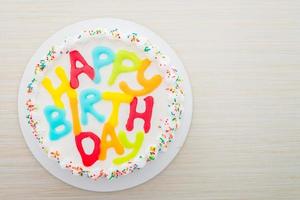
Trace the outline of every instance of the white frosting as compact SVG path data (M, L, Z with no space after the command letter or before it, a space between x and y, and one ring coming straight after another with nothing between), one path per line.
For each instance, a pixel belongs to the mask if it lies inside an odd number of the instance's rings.
M60 157L62 164L71 161L74 165L83 166L83 170L96 171L100 169L108 171L112 168L121 168L120 166L116 166L112 163L112 159L119 157L111 147L108 151L107 159L103 161L98 161L90 167L85 167L82 163L80 155L76 147L74 135L71 133L57 141L53 141L49 140L49 126L43 112L44 107L48 105L54 105L51 95L48 92L39 82L36 97L36 102L39 108L37 113L40 119L38 126L41 131L40 134L45 138L45 142L49 148L49 153L57 151L60 152ZM149 132L145 134L144 141L138 155L144 155L148 150L148 146L156 143L160 133L158 126L160 122L159 119L165 118L168 114L167 110L168 98L167 94L164 90L166 86L162 83L159 87L149 94L154 97L154 103L151 124L151 128ZM107 83L112 70L112 64L100 69L101 83L96 85L89 77L84 74L79 75L79 87L76 89L78 96L83 89L91 88L99 90L100 92L107 91L121 91L117 84L122 80L126 81L132 88L140 89L141 88L136 79L136 72L126 73L119 75L114 85L110 86ZM98 46L103 46L111 48L115 53L120 49L134 52L142 59L148 58L144 52L132 45L126 44L122 41L98 39L91 40L74 44L69 50L78 50L88 63L93 66L91 53L93 49ZM70 63L68 55L63 55L48 65L43 75L49 77L56 87L61 83L54 71L57 66L63 66L68 76L70 73ZM82 125L82 131L91 131L101 138L101 134L104 124L98 122L93 116L88 115L88 124L85 126ZM129 104L121 104L119 112L119 123L115 129L117 134L121 130L126 130L125 126L129 115ZM111 102L102 100L94 105L94 108L100 113L105 115L106 119L109 118L112 108ZM136 131L143 130L144 121L140 119L136 119L134 123L134 130L127 134L130 141L134 141ZM161 74L158 68L158 64L154 59L144 75L149 78L156 74ZM66 118L71 121L71 115L67 96L63 94L62 99L66 109ZM141 96L138 101L137 112L144 112L145 108L145 104ZM87 141L91 146L85 145L85 153L92 152L94 143L91 141ZM146 162L136 159L139 166L144 166ZM133 150L127 149L122 156L131 152ZM79 113L79 117L81 112L80 105L78 105Z
M158 152L167 150L168 144L173 140L175 132L179 125L183 109L184 96L181 84L182 80L175 67L173 67L171 61L158 48L145 38L138 36L136 33L124 34L115 29L109 31L102 29L84 31L76 36L67 38L62 45L52 47L46 57L41 59L39 63L34 67L34 77L27 87L27 96L26 107L28 112L27 119L34 135L40 144L43 150L52 158L56 159L62 167L71 170L73 174L86 175L91 178L96 179L100 177L106 177L110 179L116 177L130 173L134 170L144 167L147 162L156 158ZM150 66L145 73L146 78L150 78L155 74L159 74L163 76L163 81L159 87L149 94L139 98L137 109L138 112L144 112L145 106L143 98L149 95L154 96L154 104L151 122L151 129L145 135L143 144L136 157L124 164L117 166L112 163L113 158L119 157L111 147L108 151L107 159L103 161L98 161L89 167L85 167L83 164L75 143L75 136L71 133L57 141L53 141L49 140L49 126L44 115L43 110L45 106L54 104L51 96L41 84L41 82L45 76L49 77L55 86L59 85L60 81L54 72L55 66L63 66L68 76L70 72L69 50L78 50L88 63L93 66L91 54L93 48L98 46L105 46L110 48L115 52L121 49L134 52L142 59L149 58L152 62ZM119 75L114 85L108 86L107 82L112 70L112 64L100 69L101 83L97 85L84 74L79 76L79 88L76 88L78 96L83 89L90 88L96 89L101 92L106 91L120 91L118 84L121 80L126 81L133 89L142 89L136 79L136 72L126 73ZM119 111L119 123L115 128L117 134L121 130L126 130L125 126L129 112L129 104L121 104ZM93 131L100 139L103 127L93 116L88 115L88 125L82 127L82 131ZM94 105L94 108L102 114L108 119L110 115L112 107L111 102L102 100ZM134 122L134 130L127 133L129 140L134 141L136 131L143 130L143 121L137 118ZM67 95L63 95L62 100L66 108L66 116L71 122L71 115ZM83 145L86 153L92 151L93 146L93 142L89 141L83 141ZM78 104L79 116L81 112L80 104ZM132 150L125 150L123 156Z

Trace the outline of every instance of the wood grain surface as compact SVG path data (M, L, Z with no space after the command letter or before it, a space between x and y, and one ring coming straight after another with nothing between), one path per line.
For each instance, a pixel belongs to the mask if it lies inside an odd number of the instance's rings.
M300 11L300 1L266 1L257 0L239 1L229 0L225 1L203 0L178 1L174 0L146 1L140 0L96 1L58 1L0 0L0 125L0 199L64 199L123 199L140 200L155 199L174 200L178 199L225 200L271 200L288 199L295 200L300 198ZM185 144L180 153L168 168L149 182L129 190L112 193L99 193L84 191L65 184L49 174L33 157L26 145L18 124L17 103L18 86L25 66L38 47L49 37L58 30L70 24L83 20L102 17L113 17L131 20L148 27L165 39L178 54L188 71L192 85L194 100L194 112L192 126Z

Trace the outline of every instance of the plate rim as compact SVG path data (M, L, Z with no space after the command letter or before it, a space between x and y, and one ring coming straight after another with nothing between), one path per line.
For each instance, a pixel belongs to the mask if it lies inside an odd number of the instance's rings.
M18 119L22 134L30 151L41 166L46 169L49 173L63 182L78 188L85 190L101 192L110 192L123 190L138 186L148 181L156 176L169 166L181 149L185 142L191 126L193 111L193 99L191 85L187 72L178 56L175 52L160 36L144 26L131 21L114 18L98 18L81 21L67 26L57 31L47 38L34 53L27 64L19 84L18 97ZM157 159L146 164L145 167L130 174L111 181L105 179L101 179L94 181L85 177L77 176L68 171L61 168L55 161L48 158L48 157L41 149L33 135L28 129L28 125L24 121L25 117L24 98L25 97L24 86L26 87L26 83L32 72L32 67L36 60L42 57L38 55L44 53L49 45L54 44L51 41L58 37L66 37L65 33L70 31L76 34L78 31L72 31L72 29L81 29L82 26L93 26L104 23L112 23L115 27L124 26L132 26L139 30L139 32L147 32L147 38L151 38L154 44L160 43L158 46L173 60L175 60L177 68L184 79L184 90L185 92L183 116L181 120L181 126L176 132L174 141L172 141L166 153L160 153ZM183 133L178 136L178 132ZM127 181L123 179L128 179Z

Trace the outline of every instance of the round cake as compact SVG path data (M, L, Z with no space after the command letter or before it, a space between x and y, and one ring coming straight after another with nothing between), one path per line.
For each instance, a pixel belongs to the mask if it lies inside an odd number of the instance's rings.
M160 48L144 37L134 32L123 32L117 28L108 30L100 27L92 30L84 30L76 35L68 37L60 44L53 44L46 55L34 67L33 76L26 89L26 100L27 120L33 133L41 148L50 158L56 160L61 167L70 171L74 174L85 176L96 180L100 177L111 179L125 175L143 167L150 161L156 159L160 152L166 151L169 144L174 138L182 117L184 94L182 85L183 81L176 67L172 65L168 56L161 52Z

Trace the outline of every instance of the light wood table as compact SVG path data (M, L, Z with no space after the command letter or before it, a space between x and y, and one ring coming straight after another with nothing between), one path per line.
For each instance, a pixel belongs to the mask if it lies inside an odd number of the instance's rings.
M187 1L164 0L156 1L88 1L30 1L0 0L0 114L0 199L128 199L135 200L158 199L171 200L178 199L255 200L300 199L300 193L300 1L263 1L259 0L239 1L199 1L195 0ZM194 98L194 113L192 127L184 147L169 167L154 179L133 189L114 193L97 193L80 190L63 183L51 175L39 165L27 148L18 124L17 105L18 86L25 66L38 47L51 35L65 26L82 20L101 17L113 17L131 20L146 26L164 38L177 53L182 60L190 76Z

